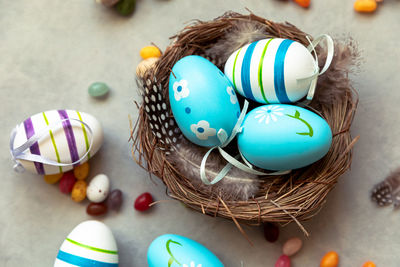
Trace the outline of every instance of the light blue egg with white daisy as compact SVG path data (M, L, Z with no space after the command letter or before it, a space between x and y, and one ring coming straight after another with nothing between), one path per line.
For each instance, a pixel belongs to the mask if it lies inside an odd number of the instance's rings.
M150 245L148 249L147 256L148 266L153 267L224 267L223 263L211 251L201 244L191 239L181 236L173 234L166 234L156 238Z
M296 169L309 165L319 160L326 155L330 148L332 141L332 131L326 120L313 112L302 107L284 104L272 104L258 107L249 112L244 119L241 132L237 135L238 141L238 148L245 160L254 165L260 168L278 171Z
M195 144L206 147L216 146L221 144L217 136L218 132L225 132L229 137L240 115L240 108L236 94L231 83L224 73L220 70L212 63L203 57L192 55L181 59L173 66L169 81L169 98L172 112L178 125L185 137Z

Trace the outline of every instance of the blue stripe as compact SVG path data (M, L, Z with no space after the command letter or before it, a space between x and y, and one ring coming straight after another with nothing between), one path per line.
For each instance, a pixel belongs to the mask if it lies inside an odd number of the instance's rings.
M57 256L57 259L73 265L89 267L118 267L118 263L109 263L93 260L70 254L60 250Z
M275 92L278 99L280 103L291 103L291 102L288 97L286 92L284 74L284 63L286 55L287 52L289 47L294 41L286 39L282 41L277 51L275 59L274 68L274 82Z
M246 98L248 98L254 101L256 101L253 94L251 89L250 76L250 66L252 55L254 51L256 44L257 46L258 41L250 44L247 49L242 62L241 75L242 88Z

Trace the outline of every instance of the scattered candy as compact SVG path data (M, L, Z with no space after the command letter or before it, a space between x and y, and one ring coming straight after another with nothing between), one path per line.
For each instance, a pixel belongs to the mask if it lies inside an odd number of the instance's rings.
M376 267L375 263L371 261L368 261L364 263L362 267Z
M275 264L275 267L289 267L291 266L291 262L289 257L286 255L281 255L278 259Z
M377 8L377 4L375 0L356 0L354 4L354 7L355 11L365 13L369 13L374 12Z
M322 258L320 263L320 267L335 267L337 266L339 261L339 257L337 253L333 251L329 251L331 252L326 253L323 258Z
M84 164L79 165L73 169L74 175L77 180L85 180L89 174L90 166L88 163L89 162L82 163Z
M97 3L102 4L107 7L111 7L118 3L121 0L96 0Z
M63 174L64 173L56 173L58 174L46 175L45 174L44 179L46 183L50 184L54 184L56 183L62 178Z
M87 192L86 193L89 200L96 203L103 202L107 197L109 193L110 187L110 182L108 177L104 174L100 174L96 176L90 181L90 182L87 188Z
M156 57L157 58L161 56L161 52L158 47L154 46L144 46L140 51L140 55L143 59L147 59L152 57Z
M72 171L70 171L65 173L64 173L61 179L59 184L59 188L61 192L67 194L71 193L71 192L76 181Z
M299 238L295 237L286 241L283 246L282 251L283 249L283 254L289 256L289 257L294 255L301 249L302 245L302 240Z
M110 209L115 210L119 210L122 204L122 194L121 190L117 189L116 189L112 191L111 192L107 200L107 204Z
M149 206L153 201L153 199L151 194L147 192L138 196L134 204L134 208L139 211L145 211L149 209L151 207Z
M80 202L84 200L86 197L86 190L87 186L86 182L82 180L78 180L74 185L72 190L71 195L72 200L76 202Z
M89 86L88 91L89 95L93 97L101 97L105 95L109 92L110 88L109 87L106 83L100 82L94 82Z
M87 208L87 214L91 215L92 216L97 216L105 214L107 211L107 206L103 203L90 203Z
M294 2L295 2L302 7L307 8L310 6L311 0L294 0Z
M265 239L269 242L273 242L277 241L277 240L279 236L279 227L276 225L268 222L264 224L264 235Z
M136 3L136 0L120 0L116 5L116 9L119 13L120 14L124 16L128 16L134 12Z
M139 77L143 77L146 71L154 66L154 65L158 60L159 59L155 57L151 57L144 60L139 63L136 69L136 75Z

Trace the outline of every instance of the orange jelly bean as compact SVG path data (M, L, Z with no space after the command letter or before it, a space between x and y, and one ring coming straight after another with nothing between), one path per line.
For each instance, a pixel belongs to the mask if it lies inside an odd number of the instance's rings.
M90 169L88 162L86 162L82 164L75 167L73 170L74 175L77 180L84 180L88 177Z
M354 9L358 12L368 13L373 12L377 9L377 4L375 0L356 0L354 4Z
M373 263L375 262L369 261L368 261L364 263L362 267L375 267L377 266Z
M329 251L331 252L326 253L323 258L322 258L320 263L320 267L337 267L339 262L339 257L337 253L333 251Z
M307 8L310 6L311 0L294 0L294 2L295 2L302 7Z

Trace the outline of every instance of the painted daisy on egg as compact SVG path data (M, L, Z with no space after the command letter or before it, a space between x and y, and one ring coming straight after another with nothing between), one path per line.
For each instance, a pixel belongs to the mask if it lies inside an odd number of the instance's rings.
M232 104L236 104L238 100L233 88L229 86L227 88L227 92L230 96L230 101Z
M191 131L195 134L198 139L202 140L206 140L211 136L215 136L216 134L216 129L210 127L210 123L204 120L202 120L197 123L197 124L192 124L190 127Z
M192 261L191 260L190 265L184 264L181 266L183 267L202 267L202 264L198 264L197 266L196 265L194 261Z
M174 96L176 101L180 101L183 98L185 98L189 96L190 92L187 86L188 83L187 80L182 80L174 82L173 86Z
M257 116L256 114L255 118L257 119L259 118L258 122L261 123L265 120L265 123L268 124L271 120L275 122L277 121L277 117L279 116L283 116L283 113L280 111L284 110L278 105L268 105L266 106L261 108L260 110L256 111Z

